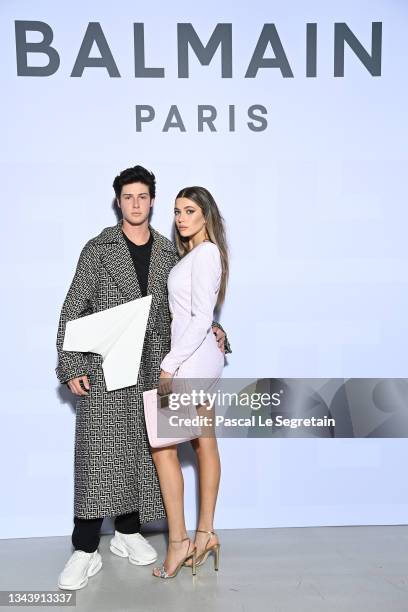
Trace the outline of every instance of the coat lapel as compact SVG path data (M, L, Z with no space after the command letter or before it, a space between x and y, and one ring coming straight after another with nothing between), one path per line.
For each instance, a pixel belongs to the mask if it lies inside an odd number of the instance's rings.
M149 228L153 235L153 242L149 270L147 295L152 294L152 301L149 318L151 322L155 321L157 311L158 307L164 296L163 294L163 278L167 279L168 272L165 271L166 263L166 258L163 252L163 247L160 234L151 227ZM167 287L165 287L164 292L167 292Z
M128 301L142 297L138 280L134 265L127 245L122 232L122 220L117 225L106 229L99 237L98 242L106 244L105 251L101 257L101 261L114 279L124 296Z
M96 240L103 248L101 255L101 261L117 284L125 298L128 301L142 297L138 279L130 253L122 232L122 220L116 226L105 228ZM153 327L159 305L167 295L167 288L166 283L169 270L169 255L173 259L174 255L164 241L161 235L150 226L150 230L153 235L153 242L149 268L148 279L147 295L152 295L152 300L147 328Z

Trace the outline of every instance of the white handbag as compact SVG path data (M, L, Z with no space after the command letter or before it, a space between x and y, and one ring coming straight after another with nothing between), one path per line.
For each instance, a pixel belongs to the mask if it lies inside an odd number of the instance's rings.
M175 445L198 438L201 434L201 427L197 425L180 424L172 426L170 423L170 417L184 417L191 420L192 418L197 417L197 412L195 406L189 406L182 411L183 412L171 410L168 405L168 396L159 396L156 389L143 392L144 413L147 433L151 447L157 448ZM177 437L170 435L172 427L177 433Z

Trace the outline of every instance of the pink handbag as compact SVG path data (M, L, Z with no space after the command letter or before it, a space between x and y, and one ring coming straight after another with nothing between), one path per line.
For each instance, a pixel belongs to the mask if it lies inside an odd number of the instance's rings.
M150 445L151 447L156 448L164 447L174 445L197 438L201 435L201 426L177 425L177 432L180 434L176 437L163 437L158 435L158 430L170 430L169 419L169 415L178 415L179 411L173 411L163 404L167 396L159 396L156 388L148 391L143 392L144 411L146 427ZM189 418L197 417L197 412L189 407L183 415Z

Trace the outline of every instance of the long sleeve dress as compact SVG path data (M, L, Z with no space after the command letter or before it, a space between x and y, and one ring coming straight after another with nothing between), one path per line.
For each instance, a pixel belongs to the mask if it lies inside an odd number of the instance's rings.
M161 369L175 376L185 378L204 378L219 379L224 366L224 356L218 347L216 339L212 331L213 316L220 285L222 268L219 249L213 242L205 241L195 247L172 268L168 278L168 290L170 311L172 316L171 331L171 349L161 363Z

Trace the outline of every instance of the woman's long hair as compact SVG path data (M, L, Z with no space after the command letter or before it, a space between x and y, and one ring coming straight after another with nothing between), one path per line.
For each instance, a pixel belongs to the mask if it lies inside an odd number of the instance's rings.
M225 232L224 220L213 197L209 191L203 187L197 186L182 188L175 198L186 198L191 200L201 208L206 222L206 230L210 241L217 245L220 252L222 269L220 285L216 307L218 307L224 302L229 273L228 250ZM176 245L181 258L189 252L187 239L182 239L176 227L175 235Z

